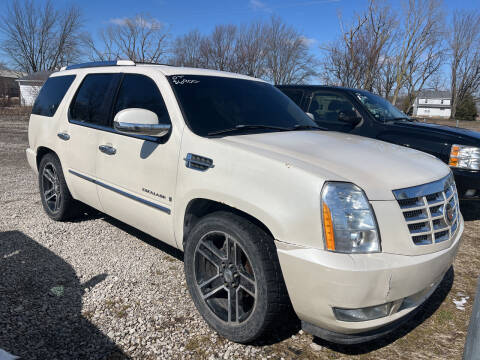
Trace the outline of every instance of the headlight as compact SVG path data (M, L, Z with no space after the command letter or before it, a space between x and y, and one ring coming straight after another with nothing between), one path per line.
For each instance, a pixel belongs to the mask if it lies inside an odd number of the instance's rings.
M452 145L451 150L449 164L452 167L468 169L475 170L480 170L480 148L476 147L461 145Z
M380 251L380 244L379 233L374 214L366 196L360 188L353 184L340 182L329 182L324 185L322 192L322 216L324 232L325 247L327 250L345 253L367 253Z

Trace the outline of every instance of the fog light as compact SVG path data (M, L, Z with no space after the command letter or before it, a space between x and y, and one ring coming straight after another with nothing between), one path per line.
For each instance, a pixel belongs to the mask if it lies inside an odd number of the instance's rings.
M337 320L351 322L356 322L372 320L387 316L389 315L393 305L393 302L371 307L353 309L333 308L333 311Z

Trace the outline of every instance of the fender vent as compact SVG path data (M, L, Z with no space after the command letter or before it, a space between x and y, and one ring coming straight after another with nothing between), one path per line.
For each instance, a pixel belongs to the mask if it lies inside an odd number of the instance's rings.
M186 163L186 167L192 169L201 171L205 171L209 169L214 167L213 162L213 160L199 155L191 154L193 153L188 153L185 159L184 159Z

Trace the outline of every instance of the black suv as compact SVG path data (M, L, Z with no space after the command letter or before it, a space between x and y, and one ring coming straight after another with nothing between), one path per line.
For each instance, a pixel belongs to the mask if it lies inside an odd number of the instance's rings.
M351 133L409 147L432 154L451 166L454 174L460 198L464 200L480 200L480 133L464 129L414 121L383 98L363 90L326 86L298 85L277 86L283 92L301 107L305 112L315 120L318 125L329 130Z

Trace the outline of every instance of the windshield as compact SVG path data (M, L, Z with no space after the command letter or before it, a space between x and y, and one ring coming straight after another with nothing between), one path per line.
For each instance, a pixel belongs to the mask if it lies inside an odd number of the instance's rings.
M305 127L318 127L298 106L285 95L270 84L258 81L222 77L190 75L178 75L168 77L184 113L186 121L193 132L201 136L206 136L224 133L225 130L236 129L229 134L239 134L249 132L282 131Z
M384 121L397 120L402 119L409 120L408 116L406 115L385 99L381 97L368 92L361 91L354 91L354 94L367 109L377 120Z

